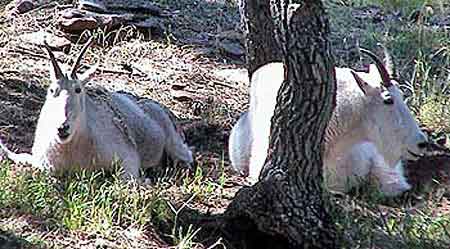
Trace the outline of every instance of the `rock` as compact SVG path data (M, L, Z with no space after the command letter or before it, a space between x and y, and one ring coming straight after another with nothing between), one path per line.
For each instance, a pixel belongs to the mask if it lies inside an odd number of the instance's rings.
M190 101L195 101L199 102L204 103L208 102L208 99L212 97L210 96L208 97L200 95L201 94L196 94L190 91L184 90L173 90L172 88L171 93L172 97L176 100L181 102Z
M165 30L164 26L161 24L161 20L158 18L154 18L150 17L142 21L134 22L133 25L138 28L145 29L150 29L152 34L159 35L160 35L164 34Z
M54 49L54 50L58 50L60 51L70 47L71 43L67 38L54 35L54 34L44 31L39 31L31 33L26 33L19 36L19 39L24 42L27 43L38 45L43 45L44 38L46 40L50 47Z
M91 30L96 28L99 26L97 22L98 21L93 18L89 17L86 17L82 18L76 18L64 19L60 19L59 24L59 25L65 32L74 33L82 32L85 30Z
M101 1L91 0L79 0L78 3L78 8L81 10L86 10L101 13L105 13L108 11L106 7Z
M119 28L123 25L133 25L139 29L146 29L150 30L149 35L154 35L158 36L164 34L165 30L164 26L165 22L164 18L155 16L164 16L162 10L148 1L140 0L135 1L127 0L80 0L79 4L79 8L75 8L67 9L62 12L58 21L59 26L64 32L73 33L80 33L86 30L90 30L98 28L108 31Z
M243 48L240 44L234 42L230 42L224 41L226 42L220 42L219 44L219 48L225 55L236 58L239 58L245 54L245 52Z
M80 3L79 8L87 8L91 10L90 8L98 9L110 13L128 13L132 12L137 13L142 13L149 14L155 16L164 16L164 11L159 7L150 1L146 0L82 0Z
M187 87L187 83L183 82L177 82L173 84L172 83L171 89L175 90L176 91L182 90Z
M5 12L8 17L13 17L21 14L26 13L38 7L38 6L42 5L41 0L7 0L2 3L2 1L0 0L0 12Z
M121 24L125 24L127 20L131 20L133 16L129 15L103 14L75 9L68 9L63 12L58 21L59 25L63 31L71 33L80 33L85 30L89 30L94 29L98 27L105 27L105 26L109 29L113 29Z
M122 25L133 25L138 28L150 29L152 35L162 35L166 29L161 24L161 18L149 17L142 19L139 15L131 14L103 14L90 11L75 9L66 9L61 15L58 21L59 25L63 31L71 33L80 33L86 30L90 30L99 27L106 27L107 30L111 30L119 27Z
M195 99L196 99L196 95L190 92L182 90L173 90L172 89L171 94L175 100L182 102L187 101L191 101Z
M16 4L15 8L16 12L16 13L21 14L25 13L32 10L37 7L35 3L36 3L36 1L30 0L19 0Z
M220 39L226 39L239 42L244 40L243 34L242 33L235 30L228 30L226 31L222 31L217 34L216 37Z

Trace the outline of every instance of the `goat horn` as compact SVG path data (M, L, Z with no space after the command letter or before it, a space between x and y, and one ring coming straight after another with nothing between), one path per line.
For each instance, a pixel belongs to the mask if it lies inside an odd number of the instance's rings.
M93 42L94 41L92 37L89 38L89 39L82 49L75 62L72 67L71 74L70 74L72 79L78 79L76 72L78 68L80 65L81 60L83 56L87 50L88 48Z
M361 52L367 55L374 61L377 68L381 76L382 82L382 84L386 87L390 87L392 84L389 73L382 61L379 59L380 58L370 51L363 48L360 48L360 52Z
M62 71L58 63L57 62L55 57L51 49L46 40L44 40L43 45L44 43L44 48L46 49L53 67L56 79L60 79L65 78L65 76Z
M384 44L378 43L379 46L382 47L384 54L384 63L385 67L387 70L390 76L393 77L397 76L396 74L396 70L395 65L393 62L391 54L389 53L387 48Z

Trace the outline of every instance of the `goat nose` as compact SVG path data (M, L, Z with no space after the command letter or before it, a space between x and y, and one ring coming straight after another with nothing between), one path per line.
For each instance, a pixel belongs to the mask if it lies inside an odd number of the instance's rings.
M417 144L418 148L421 149L425 149L427 147L428 143L429 142L421 142Z
M65 132L69 129L69 125L65 124L64 124L58 128L58 131L61 133Z
M68 138L70 134L69 131L70 126L69 125L65 123L66 124L64 124L60 127L58 129L58 136L63 139L64 139Z
M421 132L418 136L416 142L417 140L417 145L419 149L425 149L428 145L429 144L428 140L428 136Z

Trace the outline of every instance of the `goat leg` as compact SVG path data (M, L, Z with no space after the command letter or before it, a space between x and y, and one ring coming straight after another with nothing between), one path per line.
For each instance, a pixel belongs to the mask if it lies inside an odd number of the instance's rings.
M3 157L5 157L17 164L26 164L31 165L38 168L42 168L43 167L37 166L36 161L32 155L27 153L15 153L9 150L5 144L0 140L0 160L6 159Z

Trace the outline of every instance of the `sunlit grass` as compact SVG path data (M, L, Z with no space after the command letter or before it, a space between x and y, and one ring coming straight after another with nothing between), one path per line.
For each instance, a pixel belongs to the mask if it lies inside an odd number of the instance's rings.
M88 172L84 170L56 178L45 172L39 172L28 169L17 169L5 162L0 169L0 207L13 209L17 211L29 213L35 216L46 218L53 221L54 225L69 230L81 230L106 234L116 226L127 227L131 226L142 230L152 219L155 210L159 210L161 205L164 206L163 191L156 186L145 186L132 182L124 182L118 177L119 173L115 173L111 176L107 175L104 171ZM161 214L154 214L160 217Z
M192 176L181 175L165 176L151 184L139 184L133 181L125 181L121 179L121 169L113 172L77 170L71 173L67 172L62 175L56 176L29 168L10 164L5 161L0 163L0 209L7 213L0 213L0 218L4 219L11 213L32 215L35 219L45 220L44 227L50 230L59 230L65 233L79 233L96 234L104 239L114 240L121 231L129 229L142 233L155 224L165 227L169 226L172 229L160 232L170 238L172 243L180 248L195 248L198 243L195 239L199 229L189 225L178 222L178 215L190 205L196 202L207 202L221 197L222 190L225 179L224 174L216 181L204 174L203 170L199 167ZM42 236L37 233L27 235L27 239L39 241ZM0 229L14 229L10 227L5 227L0 221ZM51 243L46 240L45 244Z

